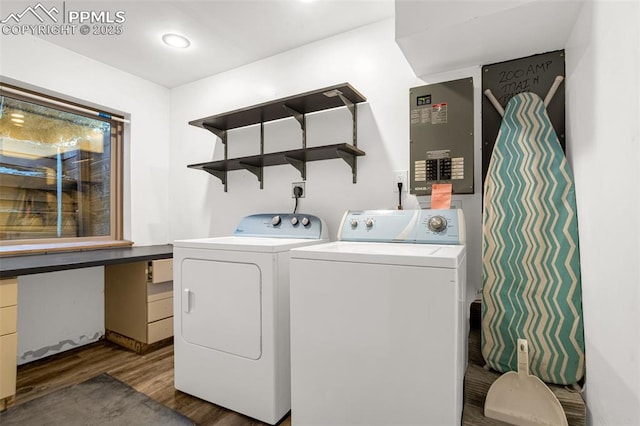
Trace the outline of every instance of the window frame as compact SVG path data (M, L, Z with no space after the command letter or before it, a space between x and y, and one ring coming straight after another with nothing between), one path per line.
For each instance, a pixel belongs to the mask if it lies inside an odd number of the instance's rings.
M0 95L10 98L74 114L109 123L111 127L110 191L110 235L106 236L71 237L49 238L38 238L14 240L0 240L0 257L10 255L47 253L68 250L83 250L122 246L129 246L134 243L124 239L123 210L123 184L124 140L126 120L121 115L109 113L98 109L16 86L0 82Z

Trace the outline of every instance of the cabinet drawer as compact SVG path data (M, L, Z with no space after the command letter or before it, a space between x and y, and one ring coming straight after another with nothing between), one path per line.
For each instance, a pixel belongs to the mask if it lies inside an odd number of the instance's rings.
M0 336L0 399L15 395L16 389L17 361L17 333L13 333L4 336Z
M166 318L171 317L173 308L173 297L155 301L148 303L148 322L152 322Z
M0 308L0 336L17 332L17 306L13 306L5 307Z
M173 280L173 259L163 259L152 261L152 273L151 282L155 284Z
M156 284L148 283L147 286L147 301L151 302L172 297L173 297L173 282L171 281Z
M17 287L17 278L9 278L0 280L0 307L11 306L17 304L17 298L18 294Z
M151 344L160 340L173 336L173 318L171 317L148 324L148 339L147 343Z

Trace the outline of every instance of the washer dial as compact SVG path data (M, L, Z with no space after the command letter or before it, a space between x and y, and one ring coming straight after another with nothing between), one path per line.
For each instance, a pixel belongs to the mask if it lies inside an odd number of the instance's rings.
M427 223L428 229L432 231L433 232L440 233L446 230L447 226L447 220L442 216L438 215L430 218L429 219Z

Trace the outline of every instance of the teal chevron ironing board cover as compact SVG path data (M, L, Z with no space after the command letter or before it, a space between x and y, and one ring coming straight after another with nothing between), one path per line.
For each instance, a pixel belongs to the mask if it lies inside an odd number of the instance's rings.
M535 93L520 93L511 98L507 105L490 161L484 189L483 236L483 267L482 354L489 366L500 372L517 371L517 338L523 338L529 342L530 372L549 384L574 384L583 377L585 367L577 216L573 177L542 100Z

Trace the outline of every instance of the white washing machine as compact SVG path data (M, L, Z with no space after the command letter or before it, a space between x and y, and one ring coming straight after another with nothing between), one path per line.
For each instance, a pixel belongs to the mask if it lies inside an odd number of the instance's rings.
M262 214L245 217L240 223L232 236L174 241L174 325L175 387L179 390L270 424L276 424L290 409L289 266L289 249L327 241L327 231L323 220L311 215Z
M295 426L460 425L463 405L463 382L466 365L467 330L465 309L466 263L464 240L465 228L461 210L351 211L345 214L338 235L339 241L291 250L291 348L292 422Z

